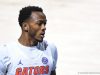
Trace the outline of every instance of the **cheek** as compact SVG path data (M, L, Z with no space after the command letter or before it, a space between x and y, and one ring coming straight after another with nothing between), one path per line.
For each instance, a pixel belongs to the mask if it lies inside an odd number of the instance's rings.
M36 32L36 36L39 36L40 34L40 30L36 30L35 34Z
M28 33L29 35L29 36L33 37L37 34L36 33L35 31L30 29Z
M31 25L30 23L30 29L36 31L40 30L41 27L37 25L32 23Z
M30 27L29 32L29 33L32 37L37 36L40 34L40 27L36 26L32 27Z
M40 28L36 28L34 31L36 35L39 35L40 33Z

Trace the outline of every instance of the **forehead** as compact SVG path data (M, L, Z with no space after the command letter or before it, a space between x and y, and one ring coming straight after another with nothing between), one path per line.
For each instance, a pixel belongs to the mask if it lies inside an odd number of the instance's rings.
M46 17L44 13L40 12L32 12L31 17L31 19L35 21L36 20L46 20Z

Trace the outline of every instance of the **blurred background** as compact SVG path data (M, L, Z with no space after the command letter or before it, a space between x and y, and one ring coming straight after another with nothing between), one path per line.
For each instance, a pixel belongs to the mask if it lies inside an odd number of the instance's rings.
M18 18L19 10L23 7L30 5L34 5L42 7L44 10L45 15L46 13L47 19L47 27L45 39L51 42L55 43L58 49L58 54L59 54L58 58L57 69L57 75L87 75L85 74L80 74L83 72L91 72L95 73L91 75L100 75L100 0L0 0L0 44L14 41L18 39L21 33L21 30L18 23ZM88 75L90 75L89 73Z

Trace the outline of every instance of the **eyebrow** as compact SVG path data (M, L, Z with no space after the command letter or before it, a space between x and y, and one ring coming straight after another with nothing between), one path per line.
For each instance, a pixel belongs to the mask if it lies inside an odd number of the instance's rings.
M47 22L47 19L43 20L44 19L40 19L36 20L33 20L37 22L39 21L43 21Z

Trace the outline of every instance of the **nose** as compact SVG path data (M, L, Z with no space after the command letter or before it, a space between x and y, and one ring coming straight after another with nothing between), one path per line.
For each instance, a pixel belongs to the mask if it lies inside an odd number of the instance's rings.
M41 30L46 30L46 27L43 23L41 26Z

